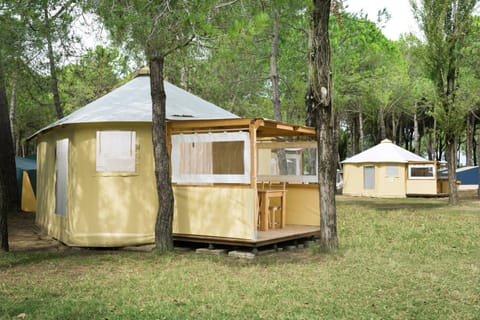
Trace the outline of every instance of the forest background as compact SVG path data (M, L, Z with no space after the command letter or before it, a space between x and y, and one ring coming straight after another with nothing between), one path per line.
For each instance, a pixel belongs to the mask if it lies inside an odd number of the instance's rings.
M1 57L6 88L12 132L17 156L35 153L35 144L27 141L28 137L41 128L89 103L129 80L137 70L146 64L143 53L134 47L118 46L108 40L105 30L93 11L74 1L52 0L15 3L3 2L0 18ZM283 0L279 1L236 1L214 8L218 11L212 18L212 29L205 36L192 39L190 45L167 57L165 63L165 79L242 117L270 118L300 124L308 123L305 105L308 71L309 25L308 2ZM387 39L380 28L362 13L350 13L340 6L330 21L330 40L332 52L332 77L334 85L334 107L339 115L339 159L342 160L378 143L385 138L429 159L445 160L446 145L445 133L439 125L442 115L441 102L425 63L428 48L424 40L413 34L403 34L398 41ZM480 20L474 16L472 29L458 53L469 59L461 59L455 99L455 113L458 117L458 157L464 165L477 165L480 138L476 138L480 109L480 97L475 93L480 84L480 41L479 36ZM278 99L273 99L272 80L275 75L278 79ZM390 17L388 11L379 11L379 25ZM85 39L92 45L99 35L102 45L86 48ZM279 112L275 113L272 100L278 100Z

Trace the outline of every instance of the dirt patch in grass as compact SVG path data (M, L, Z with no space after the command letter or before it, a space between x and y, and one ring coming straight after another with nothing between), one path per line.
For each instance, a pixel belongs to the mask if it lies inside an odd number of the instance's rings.
M53 252L62 250L66 247L59 242L40 231L39 227L35 223L35 213L23 212L13 212L9 214L7 222L8 222L9 242L10 251L14 252L19 251L51 251Z

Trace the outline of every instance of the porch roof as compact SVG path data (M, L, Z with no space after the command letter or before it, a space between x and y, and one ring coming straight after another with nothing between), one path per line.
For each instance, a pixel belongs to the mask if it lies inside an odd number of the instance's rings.
M267 119L251 118L240 118L236 119L221 119L199 120L169 120L168 122L172 133L191 132L239 131L245 131L252 127L256 129L256 134L258 138L268 137L291 136L308 136L315 137L315 128L304 126L291 124Z

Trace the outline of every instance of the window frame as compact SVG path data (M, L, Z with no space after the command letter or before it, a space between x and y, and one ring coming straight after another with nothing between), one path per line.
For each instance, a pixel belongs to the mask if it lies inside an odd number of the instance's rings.
M202 133L194 133L190 134L184 133L176 134L171 136L171 141L172 145L171 152L172 183L188 185L205 184L251 184L251 178L250 136L248 132L239 131L241 132ZM181 148L181 143L224 142L234 142L236 141L243 142L243 162L244 170L243 174L189 174L181 173L181 161L186 159L182 159Z
M97 130L96 133L96 153L95 170L98 175L123 174L136 174L137 170L137 160L138 158L136 152L137 136L136 131L132 130ZM106 156L101 154L102 141L109 138L103 137L102 139L102 135L117 134L119 133L130 134L129 142L130 141L129 149L130 157L122 157L114 158L110 156ZM109 168L108 161L113 161L117 161L122 160L128 162L128 168L119 169L113 168Z
M257 182L287 182L293 184L309 184L318 183L318 153L316 141L271 142L268 141L264 142L257 142L256 148L257 156ZM277 154L278 150L284 150L287 160L295 160L295 168L296 174L280 174L278 167L278 161ZM267 152L263 155L270 154L270 167L266 175L265 166L260 174L259 162L261 150L267 150ZM313 171L314 169L314 174L310 174L305 171L305 165L310 162L308 160L309 155L315 161Z
M408 179L411 180L432 180L436 179L436 173L435 166L432 162L432 164L409 164L408 167ZM415 168L432 168L432 175L430 176L412 176L412 169L414 169Z
M56 215L64 217L67 215L68 207L68 182L69 160L69 138L65 138L56 141L55 154L55 207L54 211Z
M398 178L400 175L399 171L400 173L399 166L397 165L387 165L385 169L385 176L389 178ZM391 171L393 171L394 168L395 172L393 175Z
M363 166L363 190L375 190L376 184L376 167L373 165L365 165L367 166ZM367 178L366 180L367 174L368 169L372 169L372 171L368 173L374 172L373 173L373 174L371 182L373 183L371 188L370 186L367 182Z

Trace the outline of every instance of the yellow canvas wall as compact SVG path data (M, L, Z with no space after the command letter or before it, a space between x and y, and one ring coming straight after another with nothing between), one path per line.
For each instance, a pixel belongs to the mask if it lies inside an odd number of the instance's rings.
M359 165L351 164L344 164L343 167L343 194L347 195L360 196L361 194L361 186L359 181L363 181L363 172L359 176L360 171L357 167Z
M91 125L71 125L64 128L57 128L40 137L37 148L39 162L38 191L39 208L37 214L37 221L40 226L47 230L49 234L68 245L79 246L119 246L154 242L154 227L157 199L155 186L150 125L144 124ZM136 172L124 174L96 172L96 130L129 130L136 131ZM67 198L67 216L63 217L55 214L55 141L69 137L69 156Z
M385 164L377 166L378 170L377 183L376 187L379 197L406 197L406 164L387 163L389 164ZM387 172L387 168L390 167L396 167L397 174L393 175L389 175Z
M87 245L95 244L104 246L148 243L154 241L154 229L157 207L157 200L155 180L153 172L153 161L150 125L118 125L112 126L103 126L102 130L130 130L136 132L135 173L110 173L96 172L96 140L95 135L97 131L87 127L75 131L75 137L71 144L70 179L73 198L71 210L69 230L72 230L72 237L76 243Z
M406 197L406 164L384 163L371 163L353 164L347 163L343 165L343 194L347 195L358 196L383 197ZM375 185L374 189L364 189L364 166L375 166ZM387 166L397 166L397 175L393 176L387 175Z
M286 224L299 225L319 226L320 224L319 202L318 185L298 185L288 186L287 184L286 213Z
M54 213L55 207L55 155L56 141L66 138L71 138L72 132L71 128L65 128L61 131L53 130L47 134L40 137L37 141L37 202L36 223L51 236L62 241L66 238L68 231L66 228L66 220ZM67 210L69 205L67 202Z
M407 180L407 194L418 195L436 195L437 193L437 180L435 179L411 179Z
M223 187L177 186L174 187L175 201L173 232L179 234L200 235L222 237L245 239L253 240L255 236L254 216L255 200L254 190L250 188L230 187Z

